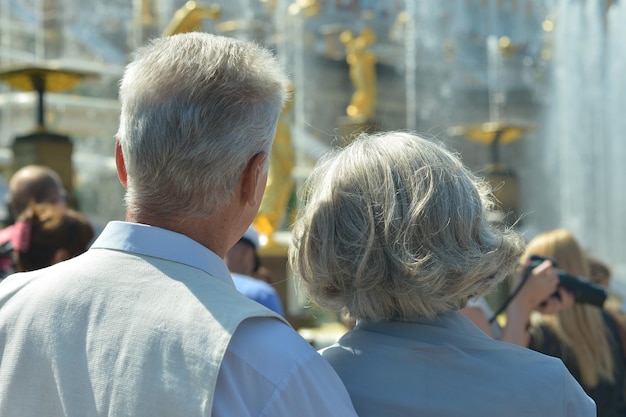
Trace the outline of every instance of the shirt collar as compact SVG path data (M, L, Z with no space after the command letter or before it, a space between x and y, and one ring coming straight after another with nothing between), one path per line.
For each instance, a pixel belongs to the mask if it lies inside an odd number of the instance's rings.
M164 259L188 265L202 270L221 281L233 286L229 271L222 258L196 241L182 234L154 226L142 224L118 221L110 221L89 249L111 249Z
M483 332L458 310L441 314L431 319L419 319L411 321L364 322L362 321L357 322L357 328L367 331L385 334L391 336L418 340L422 338L425 331L435 334L447 334L451 333L457 337L463 337L472 336L481 339L490 337Z

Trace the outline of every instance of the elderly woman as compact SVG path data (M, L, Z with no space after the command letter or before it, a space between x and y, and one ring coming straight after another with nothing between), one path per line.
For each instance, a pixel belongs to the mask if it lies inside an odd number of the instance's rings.
M458 311L471 299L485 294L511 272L522 251L522 239L511 230L494 226L486 220L486 213L494 205L488 187L466 169L455 155L436 143L407 133L391 133L360 136L346 147L320 161L304 185L304 203L294 227L290 262L314 302L334 312L345 311L357 320L357 325L334 345L321 351L345 383L359 416L524 416L539 415L562 416L595 416L595 405L560 361L519 346L492 340Z

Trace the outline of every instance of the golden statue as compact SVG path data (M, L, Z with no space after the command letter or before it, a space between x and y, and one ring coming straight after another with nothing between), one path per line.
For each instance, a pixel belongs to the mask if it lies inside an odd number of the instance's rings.
M291 112L293 105L293 97L286 103L281 113L277 127L275 138L272 147L269 163L268 182L258 213L253 223L258 232L268 238L268 245L273 245L272 235L281 227L294 186L294 181L292 177L292 171L295 164L295 152L292 144L291 133Z
M375 43L377 39L374 31L369 28L364 28L360 35L355 37L351 31L344 31L340 36L341 41L346 45L346 60L349 66L349 75L355 89L350 103L346 109L346 112L349 117L354 118L370 120L374 118L376 107L377 92L376 85L376 67L377 57L371 50L369 46Z
M301 14L307 17L312 17L317 15L320 11L322 6L318 0L296 0L288 6L288 11L290 15L295 16Z
M163 31L163 36L170 36L176 34L198 31L201 27L202 20L208 18L216 20L221 16L221 7L217 4L210 5L209 7L204 7L200 6L194 1L189 0L185 4L185 5L176 11L172 19Z

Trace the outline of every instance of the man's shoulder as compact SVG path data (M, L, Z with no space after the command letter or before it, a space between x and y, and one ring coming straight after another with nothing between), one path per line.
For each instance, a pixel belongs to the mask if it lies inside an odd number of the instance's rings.
M356 416L345 388L335 372L325 360L299 335L288 325L274 318L251 318L242 322L233 335L221 365L216 394L217 409L228 408L228 413L218 413L214 415L234 415L229 405L235 397L243 403L242 407L252 412L241 412L240 415L285 415L312 416L317 415L340 416ZM233 392L238 392L232 399Z
M233 340L232 345L228 347L236 352L242 348L248 351L248 345L250 340L254 340L256 344L253 348L258 351L264 349L270 352L275 352L284 353L295 356L312 353L319 356L313 347L303 338L285 321L272 316L266 317L250 317L240 323L233 335Z
M238 326L232 337L228 350L229 354L262 372L278 368L285 368L284 370L303 360L323 360L311 345L304 340L294 329L284 322L272 317L253 317L245 320Z

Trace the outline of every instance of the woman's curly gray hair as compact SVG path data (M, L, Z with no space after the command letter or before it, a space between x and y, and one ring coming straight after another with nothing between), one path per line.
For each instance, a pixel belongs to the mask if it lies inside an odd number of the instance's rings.
M369 321L431 318L439 314L464 307L470 298L485 294L513 270L521 254L523 243L522 237L511 229L490 224L486 218L487 211L495 205L489 186L470 172L454 154L432 141L408 133L390 132L376 135L362 135L344 148L321 159L301 190L303 204L293 228L293 246L290 252L290 263L296 275L301 278L310 297L321 307L338 312L345 309L353 318Z

